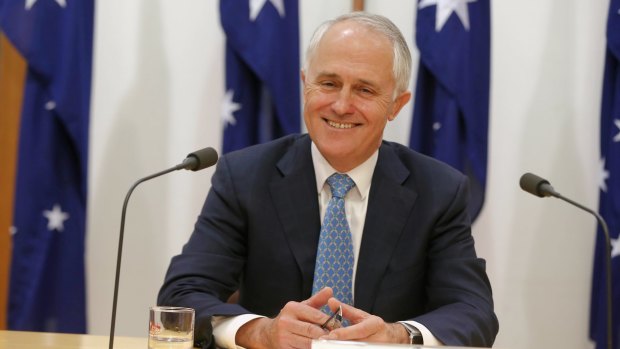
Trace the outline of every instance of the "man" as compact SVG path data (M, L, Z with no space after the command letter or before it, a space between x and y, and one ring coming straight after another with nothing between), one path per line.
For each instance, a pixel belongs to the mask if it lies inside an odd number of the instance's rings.
M217 345L226 347L271 348L310 348L312 338L439 345L492 346L498 327L484 261L476 256L467 209L467 182L464 176L446 165L394 143L382 141L384 128L412 97L407 89L411 68L410 53L400 31L384 17L359 12L345 15L319 26L310 43L302 76L304 87L304 118L309 135L294 135L222 156L212 179L212 185L194 231L182 254L173 258L157 303L196 308L197 321L196 338L209 346L212 325ZM349 326L328 331L319 326L328 319L325 306L334 311L341 305ZM237 304L224 303L237 288L240 296ZM349 185L341 194L332 178ZM338 243L343 252L329 250Z

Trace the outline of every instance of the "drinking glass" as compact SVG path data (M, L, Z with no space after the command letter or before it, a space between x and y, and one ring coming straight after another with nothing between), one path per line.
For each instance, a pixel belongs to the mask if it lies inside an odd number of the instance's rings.
M156 306L150 308L149 315L149 330L148 349L190 349L193 347L194 323L195 311L191 308L166 306Z

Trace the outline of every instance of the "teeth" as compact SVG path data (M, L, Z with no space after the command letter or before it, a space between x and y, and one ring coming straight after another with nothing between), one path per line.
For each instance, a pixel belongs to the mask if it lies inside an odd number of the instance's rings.
M353 124L347 123L337 123L329 120L327 121L330 126L341 129L348 129L353 127Z

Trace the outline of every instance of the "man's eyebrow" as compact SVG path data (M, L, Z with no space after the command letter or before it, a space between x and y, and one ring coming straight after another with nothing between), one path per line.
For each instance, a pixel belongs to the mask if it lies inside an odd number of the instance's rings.
M325 78L337 78L341 77L338 74L330 72L322 71L324 72L319 72L316 77ZM356 82L363 85L374 86L372 87L378 86L378 84L370 80L362 79L360 79Z
M322 71L317 74L318 77L338 78L339 76L338 74L330 72Z
M379 85L372 81L371 80L359 79L359 83L370 86L375 87Z

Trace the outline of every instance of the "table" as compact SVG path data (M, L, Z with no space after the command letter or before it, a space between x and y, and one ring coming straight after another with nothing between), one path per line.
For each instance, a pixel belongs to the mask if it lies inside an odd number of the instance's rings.
M80 334L68 334L35 332L9 331L0 331L0 349L107 349L109 345L109 336L90 335ZM146 337L142 338L122 337L116 336L114 340L114 349L146 349L148 345Z
M90 335L80 334L70 334L35 332L9 331L0 331L0 349L107 349L109 345L109 336ZM312 349L392 349L415 348L419 349L432 347L386 344L378 344L358 342L335 341L315 340L312 345ZM116 336L114 340L114 349L146 349L148 346L148 341L146 337L142 338L132 337L122 337ZM443 347L440 349L464 349L453 347ZM467 348L470 349L484 349L482 348Z

